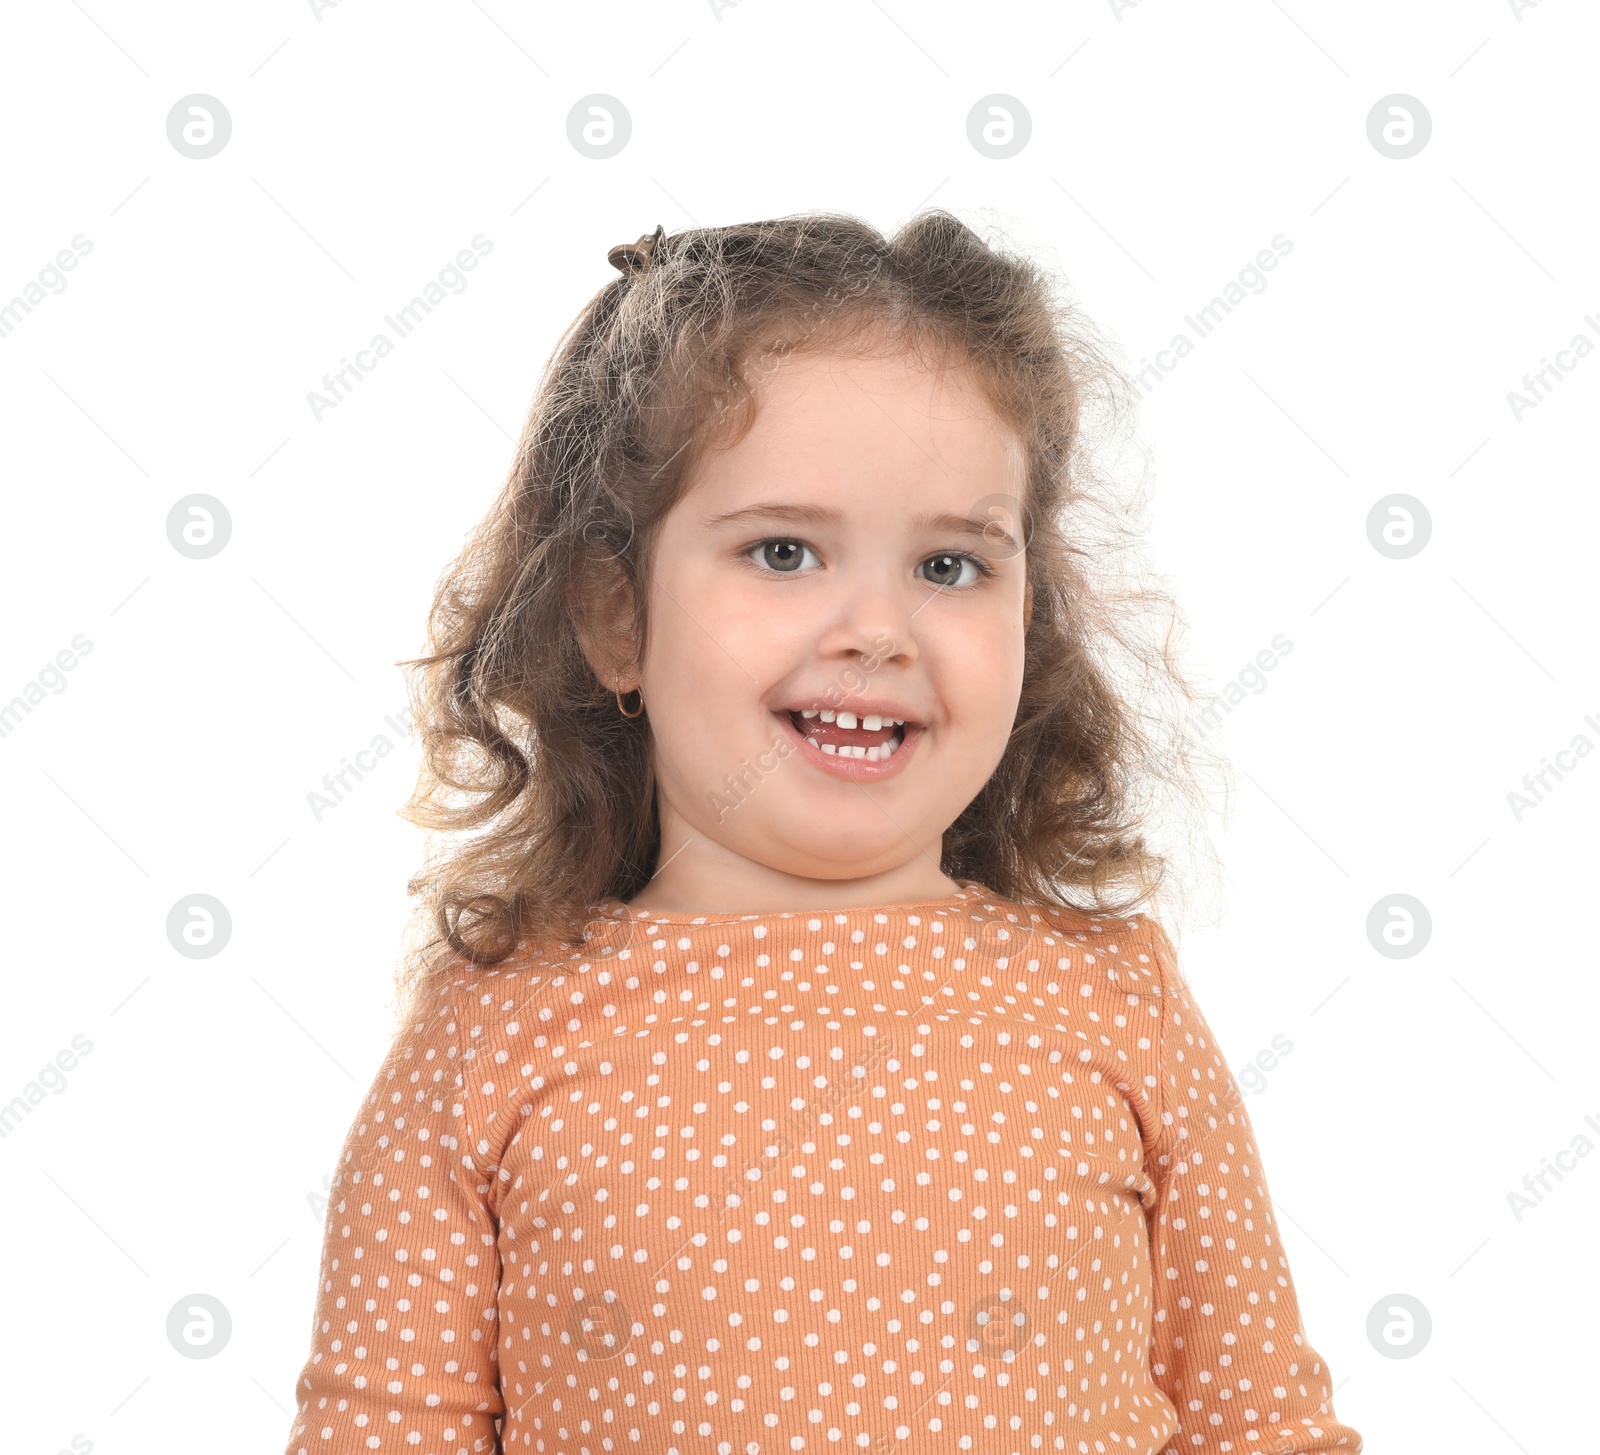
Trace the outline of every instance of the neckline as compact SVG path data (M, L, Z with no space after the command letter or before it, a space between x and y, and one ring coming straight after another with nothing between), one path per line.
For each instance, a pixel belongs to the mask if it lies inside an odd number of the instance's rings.
M786 919L856 914L899 914L953 907L995 895L988 887L975 880L958 880L959 890L940 898L879 904L779 909L756 911L673 911L657 912L644 909L633 909L616 897L607 897L596 907L602 917L613 921L693 927L730 924L758 918Z

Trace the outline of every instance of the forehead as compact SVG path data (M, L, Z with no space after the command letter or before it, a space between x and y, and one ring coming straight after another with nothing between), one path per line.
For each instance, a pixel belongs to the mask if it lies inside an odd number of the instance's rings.
M690 489L700 508L778 493L829 495L858 508L899 500L922 501L935 496L944 507L960 510L976 499L1005 489L1018 490L1025 473L1022 444L1013 427L993 408L980 371L965 358L949 354L927 359L905 352L845 353L817 350L756 364L750 375L753 398L748 430L731 442L707 452L697 463Z
M811 347L784 357L758 359L745 369L754 398L758 424L764 414L769 427L819 413L832 418L856 412L881 415L885 404L898 413L928 414L934 423L966 420L981 429L997 431L1005 428L989 397L981 367L967 355L947 346L916 351L881 346L858 351Z

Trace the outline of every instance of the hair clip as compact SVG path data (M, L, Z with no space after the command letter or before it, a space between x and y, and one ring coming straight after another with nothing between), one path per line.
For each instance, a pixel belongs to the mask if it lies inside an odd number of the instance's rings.
M665 229L659 223L653 234L643 235L634 243L616 245L609 250L607 256L609 262L624 274L648 272L655 258L656 250L665 240Z

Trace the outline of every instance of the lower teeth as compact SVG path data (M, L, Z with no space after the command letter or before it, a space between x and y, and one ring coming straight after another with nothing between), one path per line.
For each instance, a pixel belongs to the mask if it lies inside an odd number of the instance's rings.
M869 747L862 745L841 745L823 742L819 739L804 733L804 728L797 714L791 713L791 719L809 742L825 754L867 761L883 761L892 756L904 743L904 730L897 729L892 736L879 745Z
M882 761L893 755L899 746L895 739L891 739L880 746L870 747L824 743L815 738L808 738L825 754L869 761Z

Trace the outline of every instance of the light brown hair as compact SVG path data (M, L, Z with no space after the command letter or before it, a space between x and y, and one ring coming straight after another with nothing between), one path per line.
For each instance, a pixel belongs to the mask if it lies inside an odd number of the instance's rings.
M520 944L576 947L599 899L639 894L657 868L659 835L649 716L623 717L612 688L635 679L648 627L646 567L660 523L687 490L702 454L738 439L752 422L762 372L801 350L905 349L931 368L954 359L973 367L997 413L1017 430L1027 452L1026 497L1020 504L1032 608L1016 722L997 770L945 834L941 870L952 878L976 880L1007 899L1120 915L1156 897L1170 869L1144 833L1158 787L1193 805L1199 784L1181 722L1195 696L1176 659L1177 610L1166 593L1133 579L1124 556L1139 534L1103 460L1129 437L1131 391L1106 345L1050 270L990 244L948 211L924 210L889 237L855 217L822 212L665 235L643 269L614 277L594 295L557 345L538 387L501 496L441 580L429 619L428 654L407 662L424 767L402 815L416 825L461 836L411 880L423 933L399 973L403 1019L463 965L497 965ZM619 599L639 627L616 651L617 676L600 681L584 650Z

